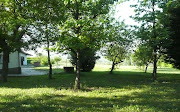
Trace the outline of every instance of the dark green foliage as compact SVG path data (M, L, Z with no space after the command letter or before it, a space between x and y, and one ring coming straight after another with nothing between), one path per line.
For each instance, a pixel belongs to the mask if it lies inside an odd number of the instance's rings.
M65 0L63 5L67 8L66 11L67 13L66 18L67 16L66 21L62 22L62 25L59 25L60 31L60 35L59 41L57 44L57 48L59 51L66 50L72 52L73 52L76 57L77 62L76 63L76 68L75 89L80 89L80 56L83 49L87 47L95 49L99 49L102 46L109 36L107 34L109 25L111 27L110 22L109 15L108 15L111 8L110 5L112 5L116 0Z
M84 72L89 72L94 68L96 61L99 57L100 56L96 56L96 51L90 48L84 48L80 53L80 70ZM71 51L70 56L71 54L70 61L72 64L72 65L76 65L76 60L77 62L76 57L74 54L74 52L73 54Z
M137 66L141 66L139 67L144 66L142 67L146 66L145 73L147 69L147 68L150 63L152 63L153 59L153 51L152 47L145 44L140 44L136 50L135 51L132 57L133 57L133 60Z
M2 72L1 77L2 75L2 80L7 83L8 67L9 59L9 55L10 53L18 50L25 45L26 42L24 41L28 41L31 38L27 32L32 21L29 15L29 10L26 9L29 7L29 2L24 2L24 0L1 0L0 3L0 52L3 52L3 57Z
M136 15L132 18L135 20L140 23L141 23L140 27L138 26L136 26L137 31L136 34L137 38L138 38L143 42L147 43L153 50L153 72L152 77L153 75L153 81L157 80L156 79L157 73L157 63L162 54L166 49L163 48L167 46L171 43L170 42L169 35L170 33L167 26L166 28L164 25L164 23L168 24L169 21L168 20L166 17L166 12L165 8L168 4L168 2L167 1L151 0L139 0L138 3L140 4L132 6L135 7Z
M170 12L170 21L171 21L170 26L170 30L172 33L170 36L173 41L171 45L167 48L167 52L166 52L167 54L166 61L172 63L174 66L175 67L179 69L180 69L180 5L179 7L171 9L170 8L169 14Z

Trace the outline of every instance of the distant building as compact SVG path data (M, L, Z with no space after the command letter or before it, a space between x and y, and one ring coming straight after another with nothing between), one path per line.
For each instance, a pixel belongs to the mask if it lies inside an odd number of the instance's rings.
M24 52L24 51L21 50L19 51L14 52L9 55L9 74L21 74L21 66L23 65L27 65L27 55L31 55L29 54ZM3 59L3 53L0 53L0 73L2 73L2 69Z

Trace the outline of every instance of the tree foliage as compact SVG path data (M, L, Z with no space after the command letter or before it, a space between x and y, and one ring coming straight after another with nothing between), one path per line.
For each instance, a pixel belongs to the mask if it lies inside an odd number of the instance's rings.
M50 47L54 46L57 40L58 40L59 33L58 29L59 30L57 26L64 20L65 14L65 8L63 4L65 2L62 0L43 0L39 1L35 0L32 0L33 5L34 4L32 8L33 9L34 25L32 26L32 30L35 30L32 43L31 42L31 46L34 50L35 49L38 47L43 45L43 46L47 52L48 56L49 74L49 76L48 74L49 79L52 79L52 65L50 52L51 48Z
M151 46L148 46L144 44L140 44L136 50L135 51L133 55L133 60L136 64L137 65L141 67L142 66L146 66L145 71L146 73L147 71L148 66L151 62L152 64L153 58L153 50Z
M132 18L141 24L140 26L136 26L137 30L138 28L136 35L141 41L144 41L150 45L147 46L151 46L153 49L153 72L152 77L153 75L153 80L156 80L157 72L157 63L159 58L158 55L161 56L161 54L164 50L164 47L169 45L170 42L169 37L169 33L170 33L168 28L164 26L164 22L168 23L168 19L163 17L165 17L166 13L164 11L166 10L164 10L167 5L167 1L151 0L139 0L139 4L137 5L133 5L136 9L135 8L136 15Z
M27 32L32 21L29 9L29 2L24 2L24 0L1 0L0 3L0 43L0 52L3 52L3 58L2 77L2 81L5 82L7 81L8 68L9 56L10 53L20 49L21 47L25 45L25 39L27 39L29 34Z
M126 56L127 52L127 50L124 45L122 45L118 43L112 43L109 45L108 46L104 51L105 55L105 58L109 60L110 61L112 61L112 67L110 73L111 75L114 69L117 64L122 63Z
M75 85L75 89L80 89L80 60L81 50L87 47L95 49L99 49L103 43L104 40L107 40L108 36L109 35L106 35L108 28L109 24L110 26L109 17L106 15L109 13L110 9L110 4L113 4L115 0L88 0L90 1L82 0L66 0L64 5L67 7L67 15L68 15L66 20L63 24L59 26L61 32L61 36L59 39L59 50L68 50L72 52L73 52L76 57L77 60L76 65L76 74Z
M96 61L99 57L100 56L96 56L96 50L95 50L91 48L83 48L85 49L81 50L80 57L80 70L83 72L89 72L94 68ZM76 56L75 57L74 53L71 52L70 54L71 58L70 56L70 62L73 63L71 64L76 66L76 61L77 63Z
M170 25L169 25L171 33L170 37L172 40L172 42L170 46L166 47L167 49L167 51L165 53L167 54L166 59L166 61L172 63L174 66L175 67L179 69L180 69L180 57L179 59L180 55L180 39L179 37L180 33L179 28L180 30L180 3L179 1L175 1L173 2L172 2L168 8L168 10L167 14L169 15Z

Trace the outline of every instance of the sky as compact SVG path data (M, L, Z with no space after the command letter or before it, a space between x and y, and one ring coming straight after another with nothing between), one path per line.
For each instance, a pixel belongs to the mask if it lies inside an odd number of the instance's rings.
M132 5L133 5L137 3L137 0L136 1L134 0L129 0L131 1L127 1L117 5L116 8L115 18L120 21L124 20L127 25L136 25L137 24L134 20L130 18L131 15L132 17L135 13L133 8L129 6Z
M117 5L115 8L115 13L114 15L115 19L119 21L123 21L124 19L125 24L130 25L136 25L137 23L135 22L133 22L135 21L128 16L132 16L136 13L134 13L134 9L129 6L137 3L137 0L130 0L128 1L127 1ZM44 53L42 54L47 55L46 51L44 50L42 49L44 48L39 48L37 49L38 53ZM56 53L52 53L54 52L51 53L52 57L57 56L61 56L63 58L67 58L67 56L60 55ZM33 55L34 56L35 56L35 52L33 51L25 51L28 53Z

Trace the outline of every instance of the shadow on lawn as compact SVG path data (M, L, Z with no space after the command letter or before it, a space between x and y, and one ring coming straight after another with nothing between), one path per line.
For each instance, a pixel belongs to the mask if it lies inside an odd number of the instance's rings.
M82 72L81 76L81 80L82 88L86 89L86 87L89 88L93 87L97 88L101 87L106 88L112 87L116 88L120 88L128 86L129 87L130 86L134 87L144 85L148 85L152 84L152 78L151 73L136 72L122 71L115 71L113 75L109 75L108 73L110 72L99 72L93 71L95 72ZM72 89L74 84L75 74L58 73L60 74L58 74L53 75L53 78L55 79L49 80L47 75L39 76L19 77L8 77L8 81L9 82L5 83L0 82L0 87L17 88L25 89L32 88L41 88L45 87L58 89L63 88L68 89ZM165 81L169 83L179 83L180 81L180 75L175 74L173 75L158 74L158 78L157 79L159 80L160 84Z
M131 94L133 95L128 95L114 96L110 98L94 97L71 96L50 94L33 97L26 96L22 99L20 95L20 94L15 96L13 95L6 95L2 96L1 94L0 99L1 97L2 101L8 99L8 101L6 102L0 102L0 107L1 111L12 111L25 112L23 111L30 112L36 112L40 111L45 112L56 111L60 111L64 112L69 111L95 111L93 112L100 111L108 111L106 112L118 110L127 111L157 111L176 111L178 112L180 109L178 104L179 104L178 100L173 100L178 98L180 97L172 94L174 93L170 92L165 92L164 95L160 94L155 94L156 93L151 94L152 92L151 90L147 90L145 91L140 92L136 93ZM157 93L161 91L157 90ZM130 110L125 110L128 109Z
M141 72L136 72L122 71L120 72L116 71L113 75L109 75L108 72L98 72L82 73L81 80L83 91L88 93L93 91L93 89L90 91L85 91L91 88L95 88L99 91L95 94L100 94L101 88L105 89L103 94L111 94L111 89L126 89L127 91L137 89L143 90L139 92L134 91L133 93L129 94L119 94L115 96L108 97L104 97L98 96L100 97L90 96L84 97L80 95L77 96L73 95L61 95L61 89L61 88L68 89L74 88L73 87L75 76L74 74L67 74L63 73L54 75L54 79L50 80L49 81L48 76L42 76L20 77L9 77L7 83L0 83L0 87L11 88L29 89L32 88L53 88L59 90L60 92L56 93L46 93L34 95L33 96L26 94L21 93L13 95L5 94L0 94L0 107L1 111L17 111L22 112L27 111L31 112L40 111L63 111L61 112L68 111L108 111L106 112L113 111L146 111L180 111L179 102L180 95L177 93L180 93L179 82L180 82L178 74L172 76L163 74L158 74L159 83L152 83L151 77L150 73L145 74ZM110 90L107 93L108 88Z

